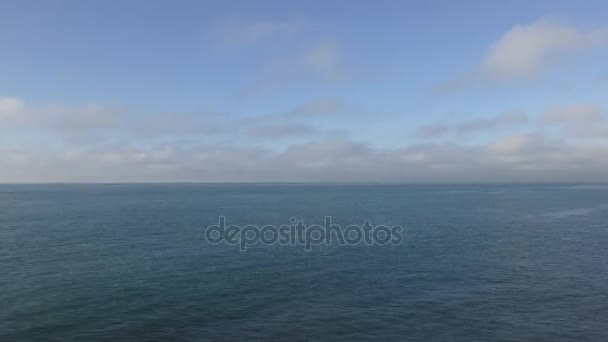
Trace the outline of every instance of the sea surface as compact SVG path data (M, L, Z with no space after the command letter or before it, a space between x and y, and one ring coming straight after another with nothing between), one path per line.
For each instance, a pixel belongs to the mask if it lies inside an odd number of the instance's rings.
M223 185L195 184L123 185L0 185L0 342L67 341L339 341L608 341L608 185L363 185L245 184ZM298 245L253 245L243 252L235 245L207 243L204 238L205 227L216 223L221 215L231 224L282 225L293 216L307 223L321 223L326 215L341 225L364 223L404 226L403 241L400 245L315 245L310 252Z

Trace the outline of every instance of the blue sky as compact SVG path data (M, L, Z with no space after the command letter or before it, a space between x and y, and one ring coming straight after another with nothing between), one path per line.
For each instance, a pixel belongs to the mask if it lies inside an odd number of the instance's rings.
M0 182L191 181L376 181L401 182L518 181L598 181L608 172L608 123L606 116L608 81L608 3L601 1L523 1L309 1L300 3L279 1L0 1Z

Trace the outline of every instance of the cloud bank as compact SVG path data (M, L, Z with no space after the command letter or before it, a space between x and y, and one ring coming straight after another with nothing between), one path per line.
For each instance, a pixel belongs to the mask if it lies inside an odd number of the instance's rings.
M12 141L5 135L0 150L0 179L4 182L154 182L172 181L205 182L324 182L391 182L424 183L442 182L595 181L603 180L608 171L608 136L598 133L596 141L578 137L580 130L605 126L606 118L600 107L583 104L548 108L532 118L522 112L509 112L448 124L427 125L414 130L411 135L440 138L432 143L421 141L394 147L378 147L372 142L360 141L355 134L337 137L312 124L297 123L303 117L325 115L350 108L334 100L322 99L303 104L288 112L259 116L257 120L246 122L222 120L216 114L182 116L191 120L163 130L161 126L180 116L149 115L149 121L133 115L126 109L106 108L98 105L80 106L29 106L24 101L13 98L1 98L0 131L17 129L34 134L44 128L49 140L48 145L37 144L33 146ZM455 135L460 137L498 131L505 127L516 127L521 132L499 134L494 138L468 143L442 139ZM267 138L272 141L285 140L282 144L266 144ZM72 139L74 135L81 136L77 143Z

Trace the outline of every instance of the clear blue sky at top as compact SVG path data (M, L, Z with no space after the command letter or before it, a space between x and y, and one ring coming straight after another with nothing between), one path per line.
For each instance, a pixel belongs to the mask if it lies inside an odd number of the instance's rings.
M30 102L88 103L93 102L123 104L144 110L173 111L215 110L240 114L277 111L319 96L338 96L355 101L379 111L418 110L428 104L433 113L433 101L424 95L432 85L472 67L492 42L514 25L530 23L548 15L558 17L585 27L604 24L608 5L605 1L495 1L308 1L304 2L278 1L0 1L0 36L2 47L0 58L0 94L20 97ZM333 41L339 45L344 62L354 74L354 81L343 87L327 86L295 87L257 97L241 98L236 94L258 77L259 68L268 60L308 46L318 41ZM292 38L265 42L249 47L225 47L211 33L220 20L236 16L247 20L287 20L304 17L307 27ZM464 99L443 99L455 110L466 101L469 111L476 111L464 95ZM483 110L495 102L490 96L486 105L482 98L476 102ZM512 96L521 102L525 95L515 93L500 97L505 102Z

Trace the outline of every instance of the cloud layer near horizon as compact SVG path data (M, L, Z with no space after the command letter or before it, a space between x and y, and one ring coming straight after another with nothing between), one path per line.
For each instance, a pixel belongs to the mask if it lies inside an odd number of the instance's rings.
M179 121L179 114L151 115L144 119L131 117L127 109L109 109L94 105L75 108L48 106L30 108L23 101L13 98L2 98L0 102L1 128L33 135L46 136L47 142L44 146L28 143L27 139L18 144L3 144L0 150L0 176L4 182L128 182L185 181L200 182L273 181L404 182L585 181L602 180L608 169L608 120L601 108L590 105L577 105L549 108L533 117L521 112L505 112L492 116L448 124L431 124L410 132L411 136L424 135L420 141L393 147L378 147L371 143L357 140L355 135L323 132L303 123L322 113L337 115L345 108L323 100L303 105L290 112L252 118L247 121L227 121L206 113L186 123ZM159 125L176 118L175 125L166 129L151 123L150 118L160 118ZM489 132L499 133L496 138L475 139ZM288 143L279 147L273 143L282 138L288 139ZM582 137L586 131L593 134ZM500 133L505 126L509 131Z

